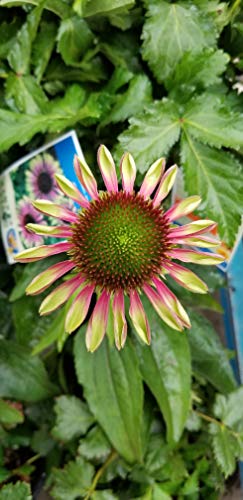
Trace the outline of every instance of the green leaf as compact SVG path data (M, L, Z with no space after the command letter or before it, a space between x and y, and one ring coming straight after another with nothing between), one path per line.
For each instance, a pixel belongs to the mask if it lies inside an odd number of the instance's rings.
M55 342L59 343L60 341L62 345L63 338L65 338L65 320L68 309L70 306L69 300L66 305L56 312L54 319L51 320L51 323L43 324L43 333L39 341L35 346L32 351L32 355L38 354ZM41 317L41 321L43 321L45 317ZM58 344L58 352L63 349L59 349L59 345Z
M92 412L112 444L123 457L129 462L142 461L142 439L141 435L142 429L143 407L143 390L141 377L135 352L130 342L126 343L126 347L120 354L115 347L110 347L106 339L101 346L94 354L88 353L85 346L84 337L84 326L75 337L74 354L76 371L79 383L83 385L86 399Z
M37 7L31 11L27 18L26 22L21 27L17 34L16 40L9 53L8 57L8 61L10 66L17 74L21 75L25 74L29 72L30 61L31 57L32 44L36 36L37 32L43 9L43 1L41 1Z
M80 436L81 434L85 434L89 427L94 423L94 419L89 410L86 404L74 396L64 396L64 395L57 398L54 408L56 415L56 421L55 426L52 430L52 435L57 439L61 441L69 441L76 437Z
M35 115L42 112L46 112L48 101L46 96L32 75L27 75L19 76L13 73L10 73L6 81L6 94L5 92L6 101L11 108L15 111L19 111L31 115Z
M11 403L7 401L0 399L0 422L4 424L11 425L15 425L24 421L24 416L22 412L18 409L14 407L14 403Z
M0 376L1 380L0 389L0 396L28 402L35 402L50 397L57 392L57 388L49 381L48 376L43 363L38 357L31 357L29 349L12 341L0 340Z
M188 194L199 194L202 198L203 202L203 208L199 208L198 212L202 217L211 218L219 223L218 229L220 237L229 245L229 247L233 246L240 222L243 209L243 195L242 191L243 181L243 174L241 166L236 159L230 154L224 151L219 151L199 143L188 134L183 137L181 148L181 155L184 173L185 187Z
M212 436L212 444L215 458L226 478L233 473L236 467L235 454L235 440L230 432L225 426L219 425L215 423L210 423L210 432Z
M119 500L119 498L116 494L115 496L111 490L104 490L98 491L98 490L94 492L91 497L92 500Z
M172 498L163 488L163 484L160 485L155 483L152 487L152 493L151 500L171 500Z
M54 49L57 31L56 25L52 22L42 21L40 25L40 29L37 35L33 45L32 63L34 66L34 73L36 77L37 82L40 82L47 67L53 50Z
M120 143L119 150L119 156L122 151L129 151L134 157L136 161L138 169L142 173L146 172L151 163L159 157L166 155L175 142L179 139L180 131L179 115L176 105L171 101L164 100L150 105L148 109L142 114L129 120L130 125L127 131L123 132L118 138Z
M68 3L69 3L68 0L45 0L44 5L45 9L47 9L53 12L59 16L60 18L64 18L68 17L71 13L71 8ZM40 4L40 0L1 0L1 6L4 7L14 7L15 5L24 4L37 6Z
M78 453L88 460L99 459L103 459L109 454L111 450L111 446L105 435L99 426L94 426L88 433L85 437L80 440L78 449Z
M0 59L6 58L8 53L11 49L15 41L15 38L20 25L20 19L14 17L10 23L3 21L0 26Z
M214 415L218 418L227 426L231 428L237 432L243 432L243 386L241 386L236 389L226 396L220 394L216 395L216 400L214 406Z
M183 116L183 127L186 133L187 133L203 143L218 147L224 146L234 148L236 149L243 145L243 125L242 116L222 105L220 98L218 98L213 94L206 93L190 101Z
M144 75L135 75L133 79L130 81L128 89L122 94L117 96L115 105L111 110L108 116L105 120L102 125L104 126L108 123L116 123L120 121L124 121L130 117L130 116L135 115L139 112L141 112L144 106L152 101L152 89L150 80Z
M3 487L0 491L0 500L31 500L32 498L30 487L30 485L24 482L22 482L18 481L17 483L13 484L11 483L4 486Z
M94 37L85 20L77 16L74 16L69 18L62 21L59 28L57 38L58 43L57 46L57 50L61 55L64 61L68 65L77 65L80 61L81 58L92 44Z
M60 500L74 500L78 497L79 499L81 495L83 498L88 491L91 484L93 473L94 475L94 467L79 456L75 461L71 461L67 463L63 469L54 469L52 473L52 477L53 485L51 491L51 495L53 499Z
M135 1L133 0L103 0L101 3L100 0L76 0L76 5L82 4L80 6L81 12L79 13L85 17L96 15L104 15L120 9L125 9L134 5Z
M166 80L174 70L177 64L186 52L194 53L199 52L206 46L214 45L216 36L211 19L203 12L189 2L168 3L167 1L156 0L148 3L147 19L144 25L142 34L143 42L142 52L144 60L146 60L154 74L159 82Z
M148 301L144 299L145 309L150 324L152 337L150 348L137 342L136 346L143 378L156 399L165 420L167 429L167 440L173 443L178 441L184 428L187 418L190 405L191 370L190 355L187 337L185 333L179 333L166 326L160 319Z
M218 336L211 323L207 319L196 312L190 311L190 318L192 326L188 334L191 351L192 363L193 369L208 381L218 390L223 393L228 393L235 389L236 383L226 352Z

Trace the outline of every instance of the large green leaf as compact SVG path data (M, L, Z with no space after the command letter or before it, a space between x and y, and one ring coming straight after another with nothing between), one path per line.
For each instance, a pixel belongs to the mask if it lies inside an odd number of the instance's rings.
M57 388L51 383L49 379L43 363L38 357L31 357L30 350L12 341L0 340L0 377L1 381L0 388L0 396L30 402L35 402L50 397L57 392Z
M167 154L169 150L178 139L180 132L179 114L176 105L170 101L161 101L150 105L143 114L129 120L130 126L127 131L123 132L119 137L120 146L119 149L119 154L123 151L128 151L133 154L140 172L144 173L152 162L159 157Z
M147 19L144 25L142 37L143 39L143 57L148 63L151 69L159 82L165 81L173 71L180 60L186 52L195 53L201 51L202 47L214 45L216 36L211 19L207 16L195 6L192 8L191 2L184 2L170 3L166 1L156 0L152 2L147 2L148 6Z
M190 318L192 326L188 335L191 351L192 363L193 369L205 378L218 390L223 393L230 393L236 386L236 382L225 349L220 341L218 336L211 323L203 316L195 312L191 311L190 314Z
M85 433L90 426L94 423L94 419L89 410L86 404L78 399L77 397L68 395L66 396L64 395L57 398L54 408L56 415L56 421L55 426L52 431L52 435L57 439L61 441L68 441L78 436Z
M80 5L81 14L85 17L96 15L100 15L109 14L116 10L125 9L134 5L135 1L133 0L103 0L102 2L99 0L76 0L76 5Z
M64 18L68 17L71 13L71 8L68 0L45 0L44 5L45 9L47 9L53 12L59 16L60 18ZM37 6L40 4L40 0L1 0L1 6L6 7L14 7L15 5L26 4Z
M3 487L0 491L0 500L31 500L32 498L30 487L30 485L24 482L22 482L18 481L17 483L13 484L11 483L4 486Z
M84 458L80 457L75 461L71 461L67 463L63 469L54 469L52 473L52 480L53 486L51 490L51 497L57 500L74 500L77 498L83 497L86 495L91 484L93 473L94 475L94 467L83 459Z
M218 418L227 426L237 432L243 433L243 386L241 386L236 389L226 396L219 394L216 397L214 408L214 415Z
M135 352L130 342L127 342L126 347L122 352L118 352L115 347L110 347L107 340L103 341L102 345L95 353L91 354L87 352L84 339L84 328L82 327L77 335L75 339L74 351L76 371L79 383L83 385L86 399L92 412L113 445L124 458L129 462L142 461L142 438L141 434L142 430L143 412L143 390L141 377Z
M152 340L150 348L137 342L136 346L143 378L156 399L166 422L167 430L167 438L169 442L177 442L180 438L182 432L187 418L190 404L191 370L190 354L187 336L185 333L179 333L171 329L163 323L147 300L144 300L146 314L148 315L152 336Z
M46 111L48 106L48 101L46 96L37 82L33 76L27 75L19 76L13 73L10 73L6 81L6 94L5 92L6 101L13 110L18 112L25 113L29 115L34 115L39 114Z
M211 218L218 222L219 235L229 246L233 245L240 222L243 209L243 172L237 160L230 154L224 151L218 151L198 142L187 133L183 137L181 148L181 155L184 173L185 187L188 194L199 194L202 198L204 203L201 209L199 206L199 212L202 217Z
M57 42L58 40L57 49L61 55L65 63L71 65L75 65L80 62L81 58L92 44L94 37L85 20L77 16L74 16L69 18L62 21L58 31Z
M203 143L218 147L224 146L234 148L238 148L243 145L243 123L242 116L223 106L220 99L213 94L206 93L190 101L183 116L183 127L186 132Z
M42 21L40 25L40 29L37 35L33 45L32 63L34 66L34 73L39 84L47 67L53 50L55 45L56 36L57 30L55 23L48 21Z

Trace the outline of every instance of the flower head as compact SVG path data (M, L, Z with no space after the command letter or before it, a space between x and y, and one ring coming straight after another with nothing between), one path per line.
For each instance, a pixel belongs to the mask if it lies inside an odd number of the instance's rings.
M27 180L27 187L30 194L35 198L54 200L56 199L59 193L58 186L55 178L55 174L60 173L59 164L50 154L45 153L39 155L33 159L30 163L30 170L28 170L26 174Z
M39 235L28 229L27 224L32 223L43 224L43 215L37 210L33 206L31 201L25 196L20 201L17 208L18 212L18 224L20 232L21 237L23 241L27 245L39 245L43 242L43 238Z
M106 332L109 312L113 315L114 338L118 349L124 346L127 333L124 300L126 295L130 301L129 315L136 331L143 341L150 344L150 327L140 297L144 292L161 318L171 327L179 331L190 327L190 320L183 306L166 284L166 275L170 275L177 283L193 292L207 293L207 286L198 276L174 260L204 264L213 264L223 261L220 255L195 251L192 247L196 245L204 247L213 247L218 243L204 234L216 224L209 220L200 220L181 226L173 224L175 220L195 210L201 201L198 196L192 196L175 204L165 213L161 205L173 186L177 171L177 166L173 164L164 174L165 162L162 157L151 165L138 192L134 191L136 169L134 159L128 152L123 156L120 165L123 188L119 190L114 162L108 149L101 145L98 152L98 163L107 191L98 191L96 180L86 162L76 157L74 163L75 172L82 185L91 197L91 201L87 200L74 184L61 175L56 175L56 180L62 192L80 205L81 209L77 214L66 208L44 200L33 202L34 207L44 214L53 216L70 224L51 227L47 227L36 224L28 224L28 228L38 235L51 234L67 240L63 242L24 251L15 258L22 262L31 262L59 253L65 253L67 258L38 275L27 287L27 294L38 294L47 288L56 280L72 270L71 278L61 284L45 298L40 307L40 314L47 314L54 310L74 295L73 301L67 314L65 327L67 332L71 333L83 322L87 314L93 293L97 294L97 301L87 327L86 342L88 350L93 351L99 346ZM186 248L179 247L186 244Z

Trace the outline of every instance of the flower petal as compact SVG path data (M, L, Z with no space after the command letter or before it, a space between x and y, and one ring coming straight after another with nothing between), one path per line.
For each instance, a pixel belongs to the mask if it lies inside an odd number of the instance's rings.
M70 210L60 205L55 204L48 200L37 200L34 202L32 202L33 206L39 211L47 215L55 217L65 221L72 222L76 222L77 218L76 214Z
M207 232L215 228L218 224L211 220L197 220L190 223L182 226L178 226L170 229L169 237L172 239L180 237L180 238L188 236L193 236Z
M103 339L106 331L108 316L109 308L110 294L104 290L98 300L96 304L93 312L88 324L88 327L86 333L86 346L89 351L94 352L98 347Z
M165 214L165 215L169 221L173 221L188 214L192 212L198 207L201 202L201 198L200 197L195 195L184 199L173 205Z
M133 192L134 184L136 176L136 167L135 162L131 154L129 153L125 153L122 158L121 161L120 167L122 179L122 183L123 189L126 192L131 194Z
M127 324L125 316L124 298L124 294L122 290L120 290L115 293L114 298L113 304L114 328L114 333L116 346L118 350L119 350L124 347L127 335Z
M211 253L207 252L203 252L191 250L176 248L169 251L168 254L171 258L180 260L183 262L189 262L204 265L211 265L218 264L224 261L224 257L218 254Z
M16 261L24 263L33 262L43 259L50 256L69 251L72 247L73 246L71 243L65 242L60 242L62 243L58 243L50 245L44 245L37 247L30 248L23 251L16 255L15 258Z
M77 329L85 319L90 305L91 300L95 287L94 285L87 285L82 289L74 300L67 314L65 322L65 330L67 333L71 333Z
M79 274L68 280L64 282L60 285L46 297L41 304L39 311L40 315L45 315L50 313L56 309L69 299L76 289L80 287L85 280Z
M163 176L154 197L153 203L155 207L159 205L164 199L168 194L172 188L174 184L178 170L178 169L177 165L174 165L168 169Z
M203 294L207 293L208 289L207 285L194 273L190 270L179 265L171 262L167 262L166 265L164 262L163 266L168 272L174 280L184 287L195 293L199 293Z
M63 193L76 202L84 208L88 208L89 206L89 202L82 194L77 187L64 176L59 174L55 174L55 178L59 187Z
M208 248L217 247L220 245L220 241L206 236L201 236L200 235L193 237L187 236L175 238L173 238L173 242L177 244L185 244L189 246L195 246L204 248Z
M25 225L27 229L32 232L39 235L54 236L57 238L67 238L71 236L72 232L72 230L70 226L64 226L66 225L60 226L54 226L42 225L33 223L29 223Z
M184 308L180 302L170 289L160 280L154 276L153 281L153 282L156 287L159 294L165 301L170 309L172 309L178 318L182 321L183 325L187 328L190 328L191 326L190 320L187 313Z
M39 294L49 287L53 283L59 278L71 270L76 266L72 261L66 260L67 261L60 262L50 267L35 277L26 288L26 294L33 295Z
M168 306L163 298L150 286L146 284L142 287L145 293L149 299L157 313L162 319L162 320L172 328L176 330L181 331L183 330L183 326L181 322L178 318L171 310Z
M82 159L75 155L74 160L74 167L76 174L82 185L93 199L97 199L98 197L97 183L89 167L85 161L86 160Z
M138 293L134 289L130 294L130 305L129 314L132 320L134 327L136 331L140 337L146 344L150 344L151 340L151 335L148 320Z
M140 189L139 194L145 198L149 197L152 193L160 180L165 168L165 160L164 158L160 158L154 162L150 167L144 178L143 182Z
M106 187L108 192L118 192L118 184L115 166L112 156L110 152L106 146L102 145L101 145L98 150L97 157L99 167Z

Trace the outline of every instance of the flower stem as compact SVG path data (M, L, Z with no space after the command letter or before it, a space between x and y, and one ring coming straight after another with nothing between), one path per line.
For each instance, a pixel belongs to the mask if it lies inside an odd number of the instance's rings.
M118 453L114 450L113 449L107 458L107 459L97 472L94 477L93 481L87 494L84 500L89 500L94 492L96 488L98 482L105 470L114 459L118 457Z

